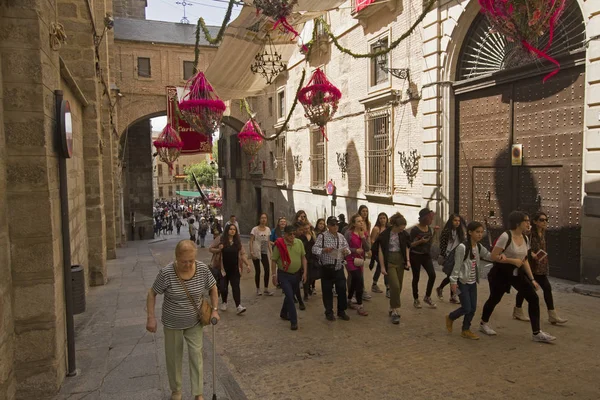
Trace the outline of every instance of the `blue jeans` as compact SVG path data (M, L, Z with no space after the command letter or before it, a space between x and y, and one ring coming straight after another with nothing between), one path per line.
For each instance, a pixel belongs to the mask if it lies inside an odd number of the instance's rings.
M477 283L469 284L464 284L458 281L458 288L460 291L459 298L461 303L461 307L450 313L449 316L452 321L456 320L462 316L464 316L462 327L463 331L470 329L471 323L474 316L477 304Z
M283 291L284 295L284 301L281 309L280 316L285 317L293 324L297 324L297 313L294 302L294 297L295 289L299 286L297 275L278 270L278 281Z

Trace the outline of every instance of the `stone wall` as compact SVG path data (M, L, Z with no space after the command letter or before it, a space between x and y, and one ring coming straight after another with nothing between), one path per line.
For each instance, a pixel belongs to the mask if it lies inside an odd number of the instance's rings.
M69 87L63 79L61 83L64 99L69 101L71 109L73 132L73 157L67 160L67 179L69 198L70 233L71 243L71 261L72 265L82 265L85 271L86 281L89 274L86 209L84 168L83 145L83 123L82 119L83 113L83 108L78 100Z
M147 119L130 126L127 133L126 156L127 163L125 171L126 176L125 197L125 215L127 236L128 240L140 240L140 229L144 231L141 239L153 239L153 198L152 175L152 160L151 129L150 120ZM132 213L135 213L135 237L132 236Z
M12 283L10 257L10 246L8 224L8 210L6 174L5 175L7 157L4 126L3 96L2 68L0 68L0 361L0 398L10 400L14 399L16 387L13 364L14 344L14 329L12 309ZM3 65L3 52L0 52L0 66ZM0 20L3 20L3 8L0 8Z
M117 17L139 19L145 19L145 9L147 5L147 0L113 0L113 4L114 16Z

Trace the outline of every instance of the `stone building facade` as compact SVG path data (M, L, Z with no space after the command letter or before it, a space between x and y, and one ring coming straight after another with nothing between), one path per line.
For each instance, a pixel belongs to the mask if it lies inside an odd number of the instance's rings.
M580 0L568 2L563 21L570 29L561 28L554 41L562 66L561 73L543 85L542 78L551 68L537 61L512 59L511 44L493 42L484 18L480 16L477 0L437 3L413 33L389 54L383 65L395 70L396 76L378 67L378 60L355 58L340 52L320 29L315 54L308 65L299 51L288 62L288 70L250 102L263 130L270 136L280 127L292 104L303 68L309 74L319 66L343 93L335 119L326 126L327 141L316 128L309 125L300 105L296 108L287 131L276 140L267 141L253 162L240 150L235 133L222 138L221 170L225 200L225 213L248 216L239 218L242 232L249 232L260 212L266 212L272 221L280 216L292 217L299 208L306 211L310 220L342 213L352 215L362 203L368 205L372 222L379 212L403 212L410 224L416 224L419 210L426 206L437 212L437 223L443 224L451 212L459 212L469 219L487 220L492 237L501 232L511 209L546 210L554 222L550 239L565 250L564 255L553 254L556 264L553 275L581 282L600 283L598 187L600 154L597 139L599 133L598 72L600 68L600 41L587 39L598 35L600 27L600 3ZM358 12L351 1L325 15L341 45L358 54L386 47L411 27L423 9L423 1L393 1L375 2ZM522 145L522 166L511 166L511 146ZM497 44L504 50L500 59L479 59L473 54L492 54ZM331 180L337 188L334 197L325 194L325 184ZM482 66L486 63L496 65L487 71ZM313 30L309 23L304 34Z
M152 31L157 27L149 21L144 21L146 0L1 0L0 5L0 367L0 399L47 398L55 394L67 374L67 359L59 167L59 154L57 148L55 91L60 90L71 107L73 135L73 157L67 160L67 175L71 262L83 266L86 287L107 283L106 260L116 257L116 248L123 244L129 231L129 190L137 189L131 182L147 175L147 194L132 202L133 206L144 203L144 213L150 215L152 208L152 165L150 117L166 113L165 85L181 86L185 83L182 61L193 61L193 32L179 24L163 25L162 32L178 39L164 43L148 34L148 22ZM149 77L139 77L137 57L150 59L154 73ZM68 40L62 44L53 33L62 31L63 27ZM131 40L136 35L155 41L156 45ZM135 30L124 32L134 36L119 40L115 37L132 26ZM201 59L201 67L213 49L207 46ZM114 31L110 22L114 16L116 20ZM132 162L136 157L147 164Z

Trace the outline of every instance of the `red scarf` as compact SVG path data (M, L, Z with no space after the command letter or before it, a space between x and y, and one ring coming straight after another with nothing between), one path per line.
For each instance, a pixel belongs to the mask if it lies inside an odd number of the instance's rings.
M284 238L279 238L275 241L275 245L278 249L280 254L280 258L282 262L283 269L286 273L291 263L291 261L288 249L286 244Z

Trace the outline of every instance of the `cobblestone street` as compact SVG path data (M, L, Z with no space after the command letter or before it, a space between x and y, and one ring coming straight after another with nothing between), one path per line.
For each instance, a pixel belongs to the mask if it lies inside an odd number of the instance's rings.
M498 333L497 337L483 337L478 341L469 341L460 337L460 322L455 323L455 333L447 334L444 324L444 315L456 307L446 302L438 302L438 309L413 309L409 275L405 276L401 324L397 327L389 322L385 294L373 294L373 300L364 304L370 315L362 318L350 310L351 321L325 321L320 293L308 302L306 311L299 311L299 330L295 333L278 316L282 300L280 290L273 297L255 296L253 271L242 278L242 302L249 310L241 317L231 309L221 314L217 340L218 399L374 399L519 399L531 397L541 399L597 399L600 392L600 352L596 343L600 329L600 299L572 293L569 283L554 282L556 308L570 322L564 327L548 325L545 307L542 300L542 328L559 338L553 345L532 343L529 324L511 319L514 294L505 296L492 317L491 324ZM162 347L162 329L155 335L145 333L145 290L152 284L158 268L171 260L177 239L175 235L163 241L147 245L137 242L120 251L128 256L111 265L111 281L107 286L90 290L88 311L77 319L78 360L82 375L66 380L59 399L167 399L169 394ZM205 332L205 398L212 396L212 375L210 329ZM479 287L479 303L474 322L478 322L488 292L485 280ZM92 329L84 324L91 315L105 320ZM207 249L199 249L199 259L207 261L210 257ZM104 335L96 330L102 328L112 331L112 335ZM115 276L118 263L124 272L120 277ZM111 305L116 303L116 316L110 316ZM93 364L94 359L105 359L104 365ZM119 295L112 289L118 284L122 288ZM425 274L421 280L421 292L425 287ZM135 248L143 256L132 257ZM372 274L367 270L367 288ZM184 377L184 388L189 391L187 381Z

